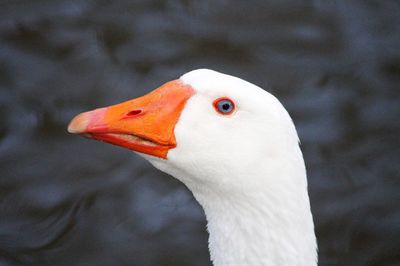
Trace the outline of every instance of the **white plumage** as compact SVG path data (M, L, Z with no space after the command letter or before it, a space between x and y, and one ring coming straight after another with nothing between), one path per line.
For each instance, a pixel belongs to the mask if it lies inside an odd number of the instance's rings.
M208 221L209 245L212 260L216 266L231 265L301 265L308 266L317 264L317 247L307 188L306 172L302 154L299 147L298 138L293 122L285 109L275 97L258 87L241 79L206 69L190 71L179 79L183 82L191 86L197 93L188 100L175 128L175 135L179 146L169 151L167 160L145 156L154 166L180 180L187 186L204 209ZM230 116L219 115L209 104L218 97L228 97L236 103L236 112Z

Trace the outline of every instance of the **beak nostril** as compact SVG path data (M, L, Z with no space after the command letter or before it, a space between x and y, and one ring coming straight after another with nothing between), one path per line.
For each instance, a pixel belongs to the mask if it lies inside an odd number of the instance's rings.
M143 110L133 110L129 112L126 114L126 117L130 117L138 115L143 112L141 111Z

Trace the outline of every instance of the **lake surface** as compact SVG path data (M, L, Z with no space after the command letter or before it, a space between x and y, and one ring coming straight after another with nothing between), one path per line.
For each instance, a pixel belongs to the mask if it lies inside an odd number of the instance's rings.
M308 170L309 190L319 246L320 265L400 265L400 24L400 1L326 1L316 0L292 1L288 0L254 1L155 1L0 0L0 265L210 265L207 244L206 221L202 210L187 189L176 180L156 170L132 152L67 134L66 129L69 120L77 113L140 96L190 70L205 67L238 76L259 85L279 98L292 116L298 130Z

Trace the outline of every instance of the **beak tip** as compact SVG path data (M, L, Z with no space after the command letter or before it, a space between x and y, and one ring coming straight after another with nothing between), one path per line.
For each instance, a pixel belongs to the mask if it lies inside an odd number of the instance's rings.
M69 124L67 130L67 131L72 134L80 134L85 133L86 130L89 123L89 121L88 117L86 113L81 113L73 118Z

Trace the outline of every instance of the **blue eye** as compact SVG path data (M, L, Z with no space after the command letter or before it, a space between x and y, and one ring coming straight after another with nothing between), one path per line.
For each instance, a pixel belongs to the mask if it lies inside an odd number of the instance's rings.
M232 113L235 109L235 105L233 101L228 98L220 98L214 101L214 108L220 113L224 115L227 115Z

